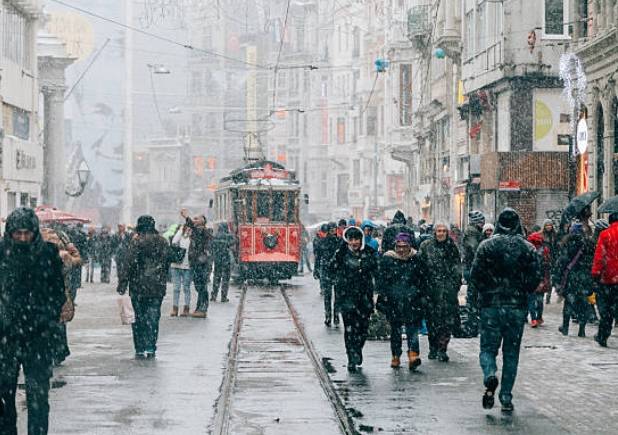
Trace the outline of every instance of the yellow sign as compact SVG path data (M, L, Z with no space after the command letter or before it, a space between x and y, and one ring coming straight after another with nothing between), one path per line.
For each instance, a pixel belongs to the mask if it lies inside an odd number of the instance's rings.
M535 140L538 141L543 139L551 132L553 125L553 119L551 109L543 102L539 100L535 100Z

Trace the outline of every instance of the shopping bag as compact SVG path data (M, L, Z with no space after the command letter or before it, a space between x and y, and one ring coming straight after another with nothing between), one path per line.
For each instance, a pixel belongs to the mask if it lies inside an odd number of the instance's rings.
M129 325L135 323L135 315L134 310L132 306L131 300L129 296L125 294L118 298L118 305L120 313L120 318L123 325Z

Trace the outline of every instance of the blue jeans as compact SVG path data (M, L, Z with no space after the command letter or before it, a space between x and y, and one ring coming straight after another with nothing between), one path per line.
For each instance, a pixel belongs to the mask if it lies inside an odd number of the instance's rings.
M496 358L501 345L503 357L501 388L499 398L502 403L510 403L512 396L511 392L516 379L520 348L526 316L526 308L506 307L495 308L482 308L480 312L480 363L484 376L485 381L492 376L496 376Z
M544 294L535 292L528 295L528 310L531 320L539 320L543 317L544 301Z
M401 356L402 352L402 330L404 326L406 331L408 350L413 352L420 353L419 336L419 322L414 322L404 323L397 321L390 321L391 331L391 338L390 342L392 354L394 356Z
M191 298L191 289L190 287L192 278L192 274L190 269L184 269L172 267L171 270L173 286L173 306L177 307L179 306L180 292L181 287L183 288L184 298L184 306L190 306Z
M155 352L158 338L160 314L161 314L162 297L141 297L132 295L131 299L135 314L135 321L132 325L133 339L136 353L151 352Z

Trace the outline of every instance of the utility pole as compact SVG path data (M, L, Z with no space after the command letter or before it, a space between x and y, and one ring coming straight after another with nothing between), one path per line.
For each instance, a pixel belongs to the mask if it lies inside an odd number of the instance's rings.
M133 24L133 0L126 0L125 5L126 28L125 47L125 95L124 126L125 130L123 151L124 151L123 161L124 165L123 172L123 185L122 222L126 224L132 223L132 216L133 194L132 184L133 172L133 112L133 56L132 52L133 42L133 30L130 28Z

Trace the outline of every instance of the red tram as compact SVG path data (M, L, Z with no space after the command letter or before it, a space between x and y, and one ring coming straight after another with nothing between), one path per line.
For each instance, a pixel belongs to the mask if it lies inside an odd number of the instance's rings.
M265 278L273 282L282 279L288 279L296 274L300 257L301 229L299 217L299 205L300 185L293 172L278 163L267 161L259 161L234 171L228 176L222 179L214 198L214 220L219 223L226 222L237 242L236 256L240 280Z

